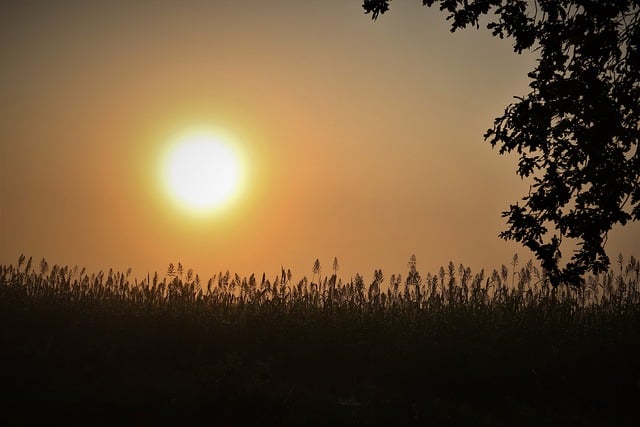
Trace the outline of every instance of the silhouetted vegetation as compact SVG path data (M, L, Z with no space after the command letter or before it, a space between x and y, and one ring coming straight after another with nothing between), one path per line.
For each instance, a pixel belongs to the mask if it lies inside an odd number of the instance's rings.
M500 234L503 238L516 240L534 252L549 275L552 284L582 284L585 272L599 273L608 270L610 261L604 249L608 233L614 225L640 220L640 55L640 0L593 1L581 0L422 0L427 7L438 5L452 23L451 32L470 26L479 27L481 18L486 17L486 26L493 36L513 39L515 52L532 51L538 59L535 67L529 74L531 91L506 108L503 116L497 119L484 136L501 154L515 152L519 155L518 176L531 179L531 187L520 203L514 204L502 215L508 219L509 229ZM364 0L363 7L374 19L389 10L390 0ZM578 247L565 267L559 268L563 238L576 240Z
M590 278L584 288L553 287L531 261L521 266L516 255L510 264L488 274L451 263L434 274L420 274L415 257L410 259L406 276L393 275L387 280L380 269L367 281L359 274L344 282L336 276L339 263L334 259L332 274L323 276L320 261L313 263L313 279L295 280L289 270L271 278L220 273L205 282L181 265L170 265L164 278L156 274L141 280L113 271L91 274L77 268L51 266L43 259L36 267L22 256L17 265L0 266L0 339L4 418L18 416L23 423L84 420L91 425L133 418L145 424L156 422L303 425L351 424L375 425L632 425L637 419L636 405L640 398L640 262L620 258L616 269Z

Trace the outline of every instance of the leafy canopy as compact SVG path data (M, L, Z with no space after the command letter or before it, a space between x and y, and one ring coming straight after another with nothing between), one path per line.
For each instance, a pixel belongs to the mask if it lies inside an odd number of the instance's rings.
M564 283L579 285L587 270L597 274L608 269L609 260L604 250L608 232L616 225L640 219L640 17L640 0L423 0L423 5L430 7L437 4L451 22L451 32L470 26L479 27L479 19L485 14L488 19L487 29L495 36L513 39L515 52L535 51L538 56L537 65L529 74L531 92L509 105L484 136L502 154L516 151L519 157L517 174L532 181L529 193L503 213L509 228L500 234L502 238L516 240L535 252L553 285ZM364 0L363 7L375 19L389 9L390 0ZM577 248L564 267L559 266L563 237L577 241Z

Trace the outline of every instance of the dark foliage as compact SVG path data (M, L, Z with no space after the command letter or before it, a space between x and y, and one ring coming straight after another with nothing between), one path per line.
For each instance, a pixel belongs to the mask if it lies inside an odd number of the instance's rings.
M584 272L604 272L610 264L604 249L608 233L614 225L640 220L640 0L423 0L423 4L430 7L437 4L451 22L451 32L469 26L479 27L479 19L486 14L488 18L487 28L495 36L513 38L515 53L531 50L538 53L537 67L529 73L531 91L506 108L504 113L485 134L485 138L503 154L515 151L519 154L518 175L533 180L529 193L503 213L510 227L500 237L517 240L533 251L548 273L552 283L582 284ZM362 7L375 19L389 9L390 0L365 0ZM562 238L576 240L578 247L565 267L560 267Z

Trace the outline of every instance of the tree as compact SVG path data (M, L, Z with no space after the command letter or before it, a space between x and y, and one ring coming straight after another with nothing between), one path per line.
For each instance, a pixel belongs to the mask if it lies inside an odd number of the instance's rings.
M604 250L609 230L615 225L640 220L640 0L423 0L423 5L430 7L437 4L451 22L451 32L470 26L479 27L479 19L486 15L488 20L486 27L494 36L513 39L514 52L535 51L538 56L537 65L528 75L530 92L505 108L504 113L483 136L500 154L517 152L519 159L517 174L531 181L529 193L503 213L509 227L499 235L503 238L518 241L533 251L554 286L562 283L581 285L586 272L600 273L609 267L609 259ZM375 19L389 9L390 0L364 0L363 7ZM566 265L560 267L562 238L577 241L577 248Z

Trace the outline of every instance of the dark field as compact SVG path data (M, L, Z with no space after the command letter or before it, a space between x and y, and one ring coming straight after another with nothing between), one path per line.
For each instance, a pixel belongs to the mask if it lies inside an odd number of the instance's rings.
M531 262L520 268L515 257L511 266L487 275L454 265L423 278L411 263L406 277L392 276L387 282L378 270L369 284L358 275L346 283L315 270L312 279L293 282L287 271L277 278L245 278L222 273L204 284L189 272L175 271L163 278L152 277L141 282L115 272L90 275L76 269L40 264L35 267L22 258L17 265L0 266L0 377L3 395L1 425L52 424L115 425L123 424L238 425L319 425L638 426L640 419L640 264L636 259L620 260L608 274L590 278L583 289L550 288Z

